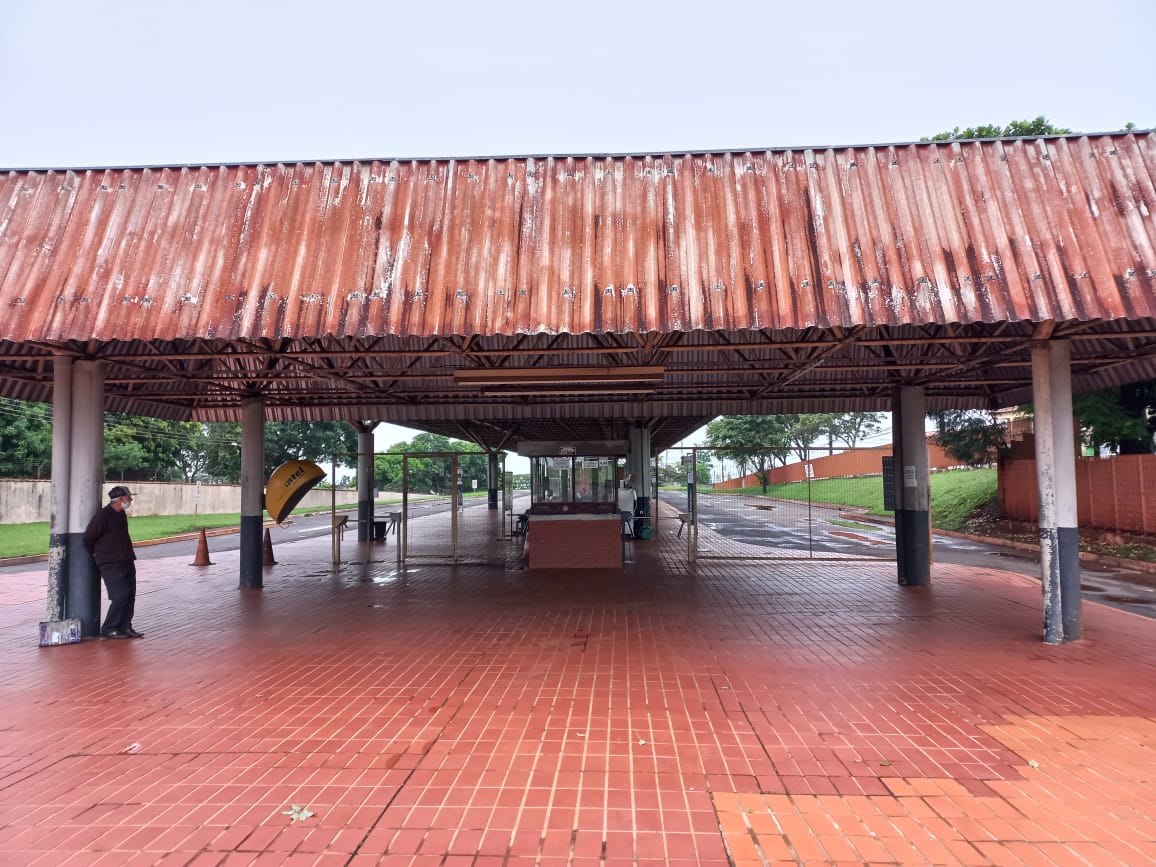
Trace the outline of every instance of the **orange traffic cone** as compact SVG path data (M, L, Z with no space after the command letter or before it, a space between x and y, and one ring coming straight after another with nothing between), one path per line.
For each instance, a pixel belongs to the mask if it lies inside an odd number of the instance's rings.
M263 555L263 566L277 565L277 561L274 559L270 531L267 527L264 532Z
M194 561L191 565L196 566L204 566L213 565L209 558L206 533L204 528L201 528L198 545Z

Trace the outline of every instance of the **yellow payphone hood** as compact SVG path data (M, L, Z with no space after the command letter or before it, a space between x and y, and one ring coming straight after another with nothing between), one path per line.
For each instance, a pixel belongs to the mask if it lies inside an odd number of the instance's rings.
M325 477L325 472L316 464L307 460L292 460L284 463L275 469L269 478L266 488L265 507L271 518L278 523L282 523L309 490Z

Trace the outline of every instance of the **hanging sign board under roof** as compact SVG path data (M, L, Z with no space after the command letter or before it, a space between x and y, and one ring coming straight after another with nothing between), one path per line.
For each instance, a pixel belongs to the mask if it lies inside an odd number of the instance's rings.
M624 440L600 440L598 441L518 441L516 450L518 454L525 457L550 457L566 455L583 457L588 456L624 456L628 454L628 442Z

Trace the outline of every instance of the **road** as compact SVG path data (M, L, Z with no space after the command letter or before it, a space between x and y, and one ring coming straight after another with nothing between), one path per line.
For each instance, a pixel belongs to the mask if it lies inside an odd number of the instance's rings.
M701 494L696 499L699 525L723 538L710 543L722 553L731 542L783 550L782 556L844 556L895 559L895 527L855 519L851 514L830 506L781 501L760 497ZM1156 617L1156 575L1090 563L1081 564L1081 583L1085 599L1118 607L1149 617ZM991 543L933 534L933 558L936 562L1004 570L1039 579L1041 574L1038 554Z

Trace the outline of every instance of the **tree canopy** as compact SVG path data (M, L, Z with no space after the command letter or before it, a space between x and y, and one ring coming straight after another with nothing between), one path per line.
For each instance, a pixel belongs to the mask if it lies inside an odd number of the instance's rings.
M952 130L938 133L929 137L923 137L920 141L940 141L1040 136L1045 135L1060 135L1073 133L1071 129L1055 126L1042 115L1030 120L1014 120L1003 126L996 124L984 124L963 129L956 127Z
M963 465L976 467L997 463L1001 453L1007 446L1004 427L996 421L989 412L976 410L947 410L927 414L935 422L937 431L932 440L948 454Z
M103 472L106 478L120 480L192 481L197 480L234 483L240 479L240 425L235 423L208 424L172 421L109 412L105 416ZM52 446L52 414L50 405L0 398L0 475L19 478L44 478L50 473ZM286 460L300 458L327 463L332 456L356 452L356 431L345 422L270 423L266 426L265 477Z
M1084 442L1097 450L1104 448L1116 453L1153 453L1156 446L1156 381L1148 381L1073 397L1073 411ZM950 455L970 465L981 465L995 460L1003 442L1003 430L988 413L951 411L928 414L937 424L936 440ZM1014 120L1004 126L987 124L939 133L920 140L933 141L1070 134L1074 130L1054 125L1042 115L1030 120ZM1135 123L1124 124L1123 130L1135 129ZM1030 415L1031 406L1020 408Z
M50 408L44 404L31 403L0 397L0 477L19 478L42 478L48 475L51 465L52 433Z
M820 414L787 414L756 416L723 416L709 423L706 430L707 444L719 458L735 462L738 466L740 475L746 475L749 469L753 471L765 493L769 485L770 473L774 466L785 464L792 452L802 459L807 459L819 444L825 443L828 451L833 454L836 442L853 449L860 439L883 429L879 413L855 413L837 414L825 413Z
M480 451L476 445L431 433L420 433L410 441L395 444L384 454L375 455L374 476L376 487L383 490L400 491L407 480L410 490L445 495L453 494L456 484L452 476L452 453L457 453L463 488L467 491L471 490L476 479L479 489L488 486L488 456ZM403 466L406 453L428 454L432 456L409 458L408 467ZM408 468L408 479L403 481L403 472Z

